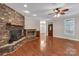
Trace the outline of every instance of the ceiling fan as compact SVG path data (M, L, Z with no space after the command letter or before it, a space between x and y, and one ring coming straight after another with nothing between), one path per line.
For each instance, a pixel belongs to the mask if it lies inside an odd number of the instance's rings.
M64 15L65 13L66 12L70 9L66 8L65 9L63 8L56 8L52 10L54 11L53 12L48 14L49 15L55 14L56 15L61 14L59 15Z

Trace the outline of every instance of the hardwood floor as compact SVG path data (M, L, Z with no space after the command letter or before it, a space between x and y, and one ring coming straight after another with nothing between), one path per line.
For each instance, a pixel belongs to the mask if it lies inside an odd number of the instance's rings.
M54 38L50 37L47 37L46 40L46 46L43 47L43 50L40 49L40 42L39 38L34 38L36 39L28 42L23 43L23 46L22 46L15 51L11 53L8 53L7 56L70 56L74 55L75 56L79 55L79 42L68 40L63 39L59 38L55 38L54 36Z

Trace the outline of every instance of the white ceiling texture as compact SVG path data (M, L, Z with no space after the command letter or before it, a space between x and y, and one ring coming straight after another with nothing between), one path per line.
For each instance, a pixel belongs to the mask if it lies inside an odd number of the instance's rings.
M67 11L65 15L59 16L61 17L65 17L75 15L79 13L79 4L77 3L64 3L66 4L60 3L7 3L5 4L17 11L25 16L27 16L31 18L31 19L44 20L50 20L55 17L53 17L54 15L49 16L48 14L52 12L53 12L52 9L62 6L62 7L67 8L70 10L68 11ZM25 11L30 11L27 13L23 12ZM25 8L24 5L27 5Z

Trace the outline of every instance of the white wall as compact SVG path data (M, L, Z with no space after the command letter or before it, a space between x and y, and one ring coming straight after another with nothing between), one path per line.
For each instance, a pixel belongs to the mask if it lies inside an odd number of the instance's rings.
M76 30L75 28L76 31L76 35L75 36L78 40L79 38L79 16L74 18L76 18L76 28L75 26Z
M64 25L63 20L57 19L59 20L54 21L53 24L53 35L56 36L62 36L64 31Z
M74 17L69 17L58 19L53 22L53 31L54 37L57 37L64 38L72 40L79 41L79 16L74 16L75 20L75 35L73 36L68 36L64 34L64 20L67 19L72 18Z
M30 19L30 17L25 17L25 29L33 29L40 30L40 22L39 21L34 19Z

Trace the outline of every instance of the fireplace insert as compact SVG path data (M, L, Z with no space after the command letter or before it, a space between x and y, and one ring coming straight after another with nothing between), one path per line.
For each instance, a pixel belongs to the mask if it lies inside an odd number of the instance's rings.
M22 29L12 29L14 30L10 30L10 38L9 43L11 43L15 41L16 41L22 37Z

